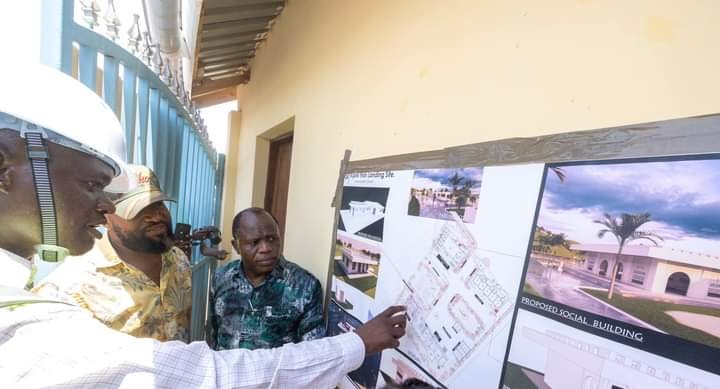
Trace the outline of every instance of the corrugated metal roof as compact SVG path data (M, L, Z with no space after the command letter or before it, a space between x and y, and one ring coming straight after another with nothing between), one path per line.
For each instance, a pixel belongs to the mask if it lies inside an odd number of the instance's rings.
M265 39L275 19L282 11L285 6L285 0L203 0L200 18L193 79L192 97L194 101L215 94L228 95L227 89L248 82L250 75L250 62L259 46Z

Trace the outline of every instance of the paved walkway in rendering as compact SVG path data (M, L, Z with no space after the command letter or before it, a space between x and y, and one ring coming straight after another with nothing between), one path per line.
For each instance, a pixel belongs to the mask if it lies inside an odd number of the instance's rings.
M431 196L419 196L418 199L421 205L420 210L420 216L444 220L453 220L448 214L447 209L455 207L456 205L445 201L437 200L433 201ZM474 223L477 210L474 205L467 205L462 220L467 223Z
M669 315L678 322L683 325L705 332L714 336L720 338L720 319L715 316L679 311L666 311L665 313Z
M609 288L609 283L602 283L601 281L590 279L585 280L575 274L569 274L566 272L561 273L551 269L547 269L543 274L532 273L528 272L526 280L543 298L549 299L578 309L587 311L592 313L638 326L648 328L646 324L603 303L577 290L580 287L586 287Z

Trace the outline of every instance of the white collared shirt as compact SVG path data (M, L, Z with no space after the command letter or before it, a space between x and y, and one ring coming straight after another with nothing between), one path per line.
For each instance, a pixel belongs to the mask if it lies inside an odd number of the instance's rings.
M14 254L4 249L0 248L0 274L0 286L11 287L23 289L29 277L31 270L31 265L30 261Z
M115 387L146 388L206 387L240 388L331 388L345 375L360 366L365 355L364 345L359 336L353 333L297 344L289 344L273 350L240 350L213 351L203 342L184 343L177 341L163 343L150 339L138 339L107 328L83 309L60 303L37 302L0 308L0 387L27 388L55 386L105 388ZM0 248L0 302L32 300L34 296L21 289L30 272L29 262Z

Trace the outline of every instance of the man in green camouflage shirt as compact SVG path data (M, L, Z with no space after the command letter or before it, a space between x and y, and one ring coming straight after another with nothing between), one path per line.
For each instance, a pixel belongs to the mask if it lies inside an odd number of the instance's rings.
M254 349L279 347L284 344L316 339L324 336L321 283L314 276L299 266L282 257L278 223L270 214L261 208L249 208L234 216L232 231L232 245L241 258L220 269L215 276L213 296L211 296L211 322L213 333L211 341L218 350L238 348Z

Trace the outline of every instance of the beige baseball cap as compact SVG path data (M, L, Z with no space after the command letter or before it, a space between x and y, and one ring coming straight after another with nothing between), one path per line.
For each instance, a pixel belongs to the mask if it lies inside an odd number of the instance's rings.
M131 191L122 195L114 201L116 209L115 214L123 218L128 220L132 219L145 208L154 203L161 201L175 201L162 191L156 174L148 167L141 165L127 165L129 173L135 176L137 180L137 186Z

